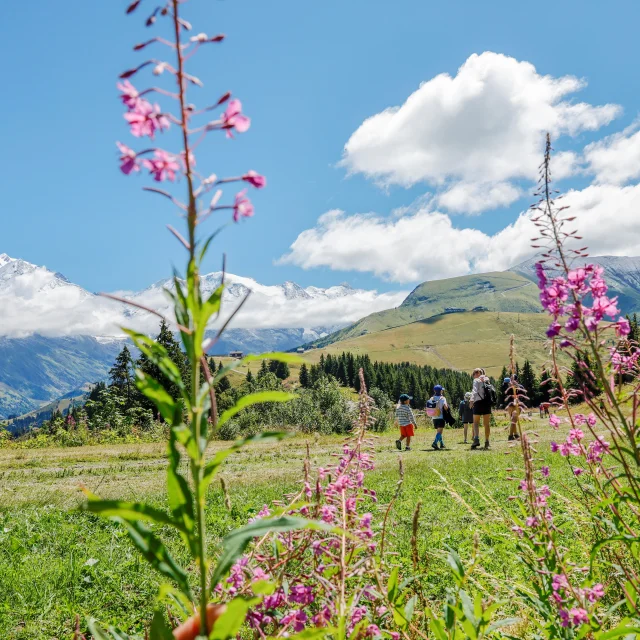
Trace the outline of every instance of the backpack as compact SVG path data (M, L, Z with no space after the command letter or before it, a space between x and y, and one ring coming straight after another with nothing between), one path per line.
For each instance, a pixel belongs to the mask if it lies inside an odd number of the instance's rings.
M483 381L484 389L484 393L485 399L489 400L491 406L497 405L498 395L494 386L488 381Z
M442 417L439 404L440 397L431 397L426 403L426 412L429 417L434 418L438 418Z

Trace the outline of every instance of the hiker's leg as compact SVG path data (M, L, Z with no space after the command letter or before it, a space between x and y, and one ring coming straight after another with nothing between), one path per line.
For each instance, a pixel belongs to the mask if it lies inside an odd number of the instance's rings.
M468 431L468 425L467 423L463 423L464 440L465 442L467 441Z
M477 439L478 437L479 439L479 432L480 416L478 415L474 415L473 420L473 437Z
M411 436L407 436L406 439L406 446L407 448L410 447L411 441Z
M489 441L490 437L490 420L491 416L490 414L486 414L482 416L483 418L484 425L485 441Z

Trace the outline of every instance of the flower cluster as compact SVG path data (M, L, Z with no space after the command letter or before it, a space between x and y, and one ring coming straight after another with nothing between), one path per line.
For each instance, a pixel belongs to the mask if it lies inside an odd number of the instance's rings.
M121 80L117 85L122 103L126 109L124 117L129 126L131 135L137 138L146 137L153 141L157 133L167 131L173 123L180 127L190 152L186 155L184 150L177 154L155 147L137 151L118 141L120 170L127 175L147 169L155 182L175 181L180 174L186 175L191 182L200 180L200 186L193 192L197 199L225 183L242 181L258 189L266 187L266 178L252 170L241 176L219 179L215 176L201 177L195 170L195 158L192 150L196 148L204 136L213 130L225 131L227 138L233 138L233 132L244 133L249 129L251 121L242 111L242 103L228 93L222 96L215 105L198 111L195 106L184 102L184 88L187 83L202 87L202 82L184 71L184 63L202 44L221 41L223 36L208 37L203 33L191 38L188 43L180 45L180 72L166 61L148 60L134 69L126 71L120 76ZM216 191L208 207L195 212L198 219L203 219L217 210L231 209L234 222L254 215L254 207L245 189L236 194L233 203L228 205L217 204L222 192ZM181 91L177 94L155 87L139 91L129 79L140 70L153 63L153 74L158 76L166 72L178 81ZM162 95L179 102L178 114L165 113L158 103L153 103L143 97L153 93ZM221 109L226 106L218 118L200 126L192 126L191 122L193 118L215 109ZM153 42L175 47L158 37L148 42L137 46L135 50L141 50ZM153 189L158 193L169 197L185 211L189 207L175 201L169 194ZM186 22L181 28L187 29ZM192 136L198 137L192 141Z
M613 325L619 337L627 336L631 330L627 318L620 317L617 297L611 298L607 296L608 287L603 277L603 267L591 264L570 271L564 276L549 277L542 262L537 262L536 269L541 305L554 318L547 330L547 337L555 337L560 335L563 329L568 334L575 332L583 321L587 331L595 331L606 317L614 321ZM589 299L592 303L589 307L587 303Z
M307 630L338 626L341 620L345 621L348 637L357 639L386 637L399 640L401 634L394 628L394 618L381 593L385 592L380 583L384 573L377 559L380 543L379 534L373 530L373 515L369 510L377 501L376 493L365 486L366 474L374 468L373 441L365 434L369 418L369 400L362 380L360 420L355 433L344 445L334 465L318 468L313 479L308 459L305 463L305 472L300 491L288 499L287 506L277 502L270 506L265 505L253 520L267 517L277 512L323 522L323 529L299 530L283 533L274 533L255 544L254 548L234 565L228 578L216 586L214 592L220 600L225 602L239 595L250 594L258 582L271 584L270 592L248 613L247 622L259 637L282 637Z

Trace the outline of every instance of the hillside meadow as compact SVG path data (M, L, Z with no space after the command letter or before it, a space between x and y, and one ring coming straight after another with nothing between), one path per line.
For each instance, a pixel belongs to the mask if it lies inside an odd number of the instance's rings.
M84 620L92 615L105 623L116 622L128 632L142 632L149 623L160 581L141 558L118 525L78 511L84 487L105 498L145 500L165 508L165 444L149 444L27 450L0 449L0 629L7 640L70 638L76 613ZM446 451L433 452L430 447L433 431L422 419L413 452L398 452L393 446L394 432L384 433L375 441L376 465L366 484L378 492L379 505L369 504L370 509L384 509L397 489L399 458L404 464L404 484L389 516L389 548L403 569L411 573L410 542L413 515L418 500L422 503L419 520L418 547L426 592L435 605L442 599L451 580L441 550L450 545L468 562L476 535L482 559L473 579L478 589L505 601L504 614L519 614L509 590L525 578L506 516L510 503L508 497L515 492L520 458L519 449L506 442L506 421L500 418L492 436L492 451L471 451L462 442L462 430L445 430ZM264 505L299 487L307 445L313 466L327 464L343 442L339 436L304 437L297 435L278 444L253 444L229 458L222 475L228 487L230 510L219 482L211 486L207 498L207 519L214 550L227 532L241 525ZM535 413L524 424L540 433L539 455L551 468L550 484L557 512L570 508L564 497L572 493L572 475L564 459L550 455L549 441L564 437L540 422ZM571 519L565 519L564 529L571 536L575 561L586 561L589 545L588 535ZM168 544L182 562L187 560L176 537L167 530ZM510 630L518 637L526 637L530 630L524 618ZM208 455L226 446L222 443L212 443Z

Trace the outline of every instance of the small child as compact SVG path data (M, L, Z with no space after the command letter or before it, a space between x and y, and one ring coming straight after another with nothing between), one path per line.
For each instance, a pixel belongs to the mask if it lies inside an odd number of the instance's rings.
M402 394L399 399L400 404L396 407L396 422L400 430L400 438L396 442L396 446L398 450L402 450L402 440L406 439L406 444L405 451L410 451L411 438L414 436L414 430L417 426L416 420L412 410L409 404L412 398L406 394Z
M468 444L468 428L471 427L473 436L473 410L470 404L471 392L466 392L464 396L464 400L461 401L459 407L459 418L462 423L464 432L464 444Z
M434 395L426 402L426 412L428 416L432 418L436 434L432 447L435 450L441 450L445 448L442 435L445 425L444 412L445 408L448 409L448 405L443 394L444 388L440 385L434 385Z

